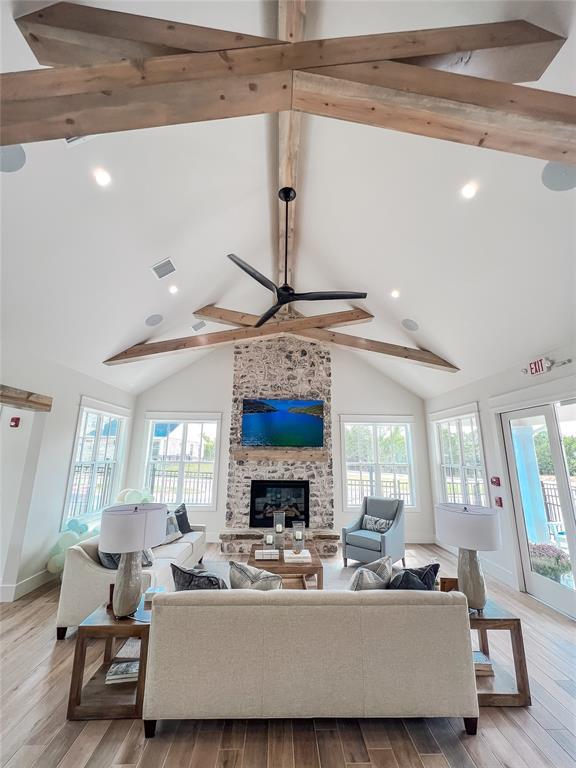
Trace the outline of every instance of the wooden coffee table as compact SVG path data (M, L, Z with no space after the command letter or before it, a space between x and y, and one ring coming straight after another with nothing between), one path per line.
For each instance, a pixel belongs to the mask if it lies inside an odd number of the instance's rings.
M254 544L251 549L248 561L248 565L265 570L280 575L283 579L300 579L303 588L307 589L306 577L310 575L316 575L317 590L323 589L323 565L317 551L313 545L307 544L305 548L309 550L311 555L311 562L303 563L285 563L284 558L284 550L280 550L280 555L278 560L256 560L255 555L256 550L260 550L263 548L261 544Z

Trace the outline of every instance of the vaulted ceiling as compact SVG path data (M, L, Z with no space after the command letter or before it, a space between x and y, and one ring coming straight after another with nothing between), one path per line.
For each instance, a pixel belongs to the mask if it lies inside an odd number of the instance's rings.
M190 334L194 309L212 303L257 314L269 306L269 294L224 259L232 251L273 277L277 264L276 207L277 176L275 115L265 115L96 136L72 147L61 140L26 145L27 163L20 172L2 175L3 339L26 355L44 357L131 391L140 391L209 352L194 352L109 369L101 361L142 340ZM515 365L569 341L574 325L575 192L555 193L541 185L543 161L304 114L295 251L295 286L300 289L367 289L369 298L360 304L376 317L362 329L362 336L431 349L462 369L454 374L431 370L371 353L359 353L379 370L426 397ZM309 5L306 33L308 39L518 19L526 19L569 39L535 87L576 95L576 29L573 2L320 2ZM129 12L274 38L276 22L274 4L262 2L135 2ZM2 3L2 72L37 68L38 64L12 19L46 3ZM156 280L149 267L169 256L177 266L173 279ZM114 179L107 189L94 185L92 170L104 166ZM479 190L474 200L463 200L459 189L473 179ZM153 332L143 324L146 316L161 313L166 321ZM421 330L408 334L400 324L405 317L417 320ZM99 7L126 11L126 3L98 3ZM347 309L332 302L320 311ZM172 282L181 289L175 296L167 292ZM399 299L390 298L392 288L400 291Z

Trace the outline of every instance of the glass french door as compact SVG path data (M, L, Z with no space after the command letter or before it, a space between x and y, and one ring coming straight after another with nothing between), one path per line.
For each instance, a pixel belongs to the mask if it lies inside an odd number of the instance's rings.
M511 481L524 578L527 592L564 613L576 617L576 423L576 400L520 410L502 414L503 429Z

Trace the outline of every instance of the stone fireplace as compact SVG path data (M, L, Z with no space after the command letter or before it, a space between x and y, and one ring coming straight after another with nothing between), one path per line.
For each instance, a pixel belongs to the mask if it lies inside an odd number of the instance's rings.
M309 482L305 480L252 480L251 485L250 514L250 528L269 528L273 526L274 512L285 512L285 524L287 528L292 527L292 522L304 522L306 527L309 528Z
M265 525L254 525L255 519L251 514L251 505L253 481L260 481L273 485L276 481L308 483L308 523L306 538L313 541L321 555L336 554L339 535L333 531L334 521L331 396L331 358L329 345L288 336L278 336L237 344L234 349L233 395L230 432L230 445L226 513L226 528L220 535L222 552L237 554L249 552L252 544L262 540ZM284 399L321 400L324 404L324 444L322 449L277 449L255 450L242 447L242 408L244 399ZM291 532L286 532L287 542L291 537Z

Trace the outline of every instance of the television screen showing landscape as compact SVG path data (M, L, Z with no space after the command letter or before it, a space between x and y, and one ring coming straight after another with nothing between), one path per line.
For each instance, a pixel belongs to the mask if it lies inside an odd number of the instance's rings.
M242 446L309 447L323 447L323 401L315 400L261 399L244 399L242 421Z

